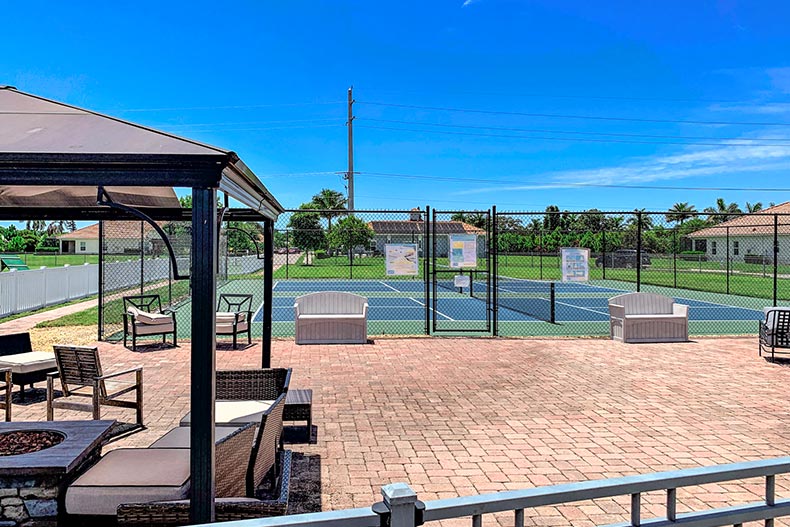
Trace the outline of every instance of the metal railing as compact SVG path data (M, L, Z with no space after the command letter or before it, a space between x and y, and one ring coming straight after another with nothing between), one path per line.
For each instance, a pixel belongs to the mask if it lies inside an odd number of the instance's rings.
M773 459L753 461L607 479L564 484L514 491L507 491L466 497L419 502L416 493L403 482L382 487L383 503L374 505L370 510L365 508L221 523L230 527L370 527L378 526L401 527L414 527L424 522L470 517L472 527L481 527L483 515L512 511L514 515L513 527L523 527L526 509L567 504L581 501L630 495L630 519L621 525L635 527L651 526L716 527L728 525L740 527L746 522L764 521L766 527L773 527L773 519L790 515L790 500L776 500L775 476L790 473L790 457ZM686 487L748 479L765 477L764 496L762 501L727 507L695 511L677 514L677 489ZM666 491L666 514L662 517L643 520L641 510L642 494L656 491Z

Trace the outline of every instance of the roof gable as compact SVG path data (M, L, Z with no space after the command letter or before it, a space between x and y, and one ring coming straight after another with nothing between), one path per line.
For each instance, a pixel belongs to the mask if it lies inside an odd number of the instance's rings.
M690 233L689 237L696 238L734 236L756 236L774 234L774 214L787 215L778 217L778 230L780 234L790 234L790 202L785 202L750 214L740 215L730 220Z

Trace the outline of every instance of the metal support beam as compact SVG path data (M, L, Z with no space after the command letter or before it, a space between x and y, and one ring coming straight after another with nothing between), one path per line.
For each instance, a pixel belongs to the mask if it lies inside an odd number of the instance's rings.
M262 313L263 317L262 342L262 368L271 368L272 330L273 285L274 233L274 220L266 220L264 223L264 281L263 286L264 292Z
M191 357L191 404L192 420L190 432L190 459L191 481L190 518L192 523L208 523L214 521L214 410L215 388L215 355L216 347L215 334L216 280L217 264L216 259L217 201L216 188L192 188L193 205L192 228L192 256L191 289L192 293L191 336L192 340Z

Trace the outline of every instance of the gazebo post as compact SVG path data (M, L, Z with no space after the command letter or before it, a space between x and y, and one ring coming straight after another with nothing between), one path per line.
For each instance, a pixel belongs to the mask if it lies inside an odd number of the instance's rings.
M193 523L208 523L214 521L214 475L215 471L214 450L215 349L215 324L217 221L217 194L215 188L192 188L193 205L192 212L192 267L190 275L192 296L191 333L192 342L191 353L191 404L192 420L190 434L190 459L191 481L190 518Z
M274 232L274 221L267 218L264 222L264 285L263 315L262 334L262 368L271 368L272 329L273 286Z

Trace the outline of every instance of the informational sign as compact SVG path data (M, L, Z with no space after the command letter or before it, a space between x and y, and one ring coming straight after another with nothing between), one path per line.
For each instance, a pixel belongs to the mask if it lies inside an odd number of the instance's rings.
M589 258L590 250L586 248L561 248L562 281L567 282L589 281Z
M470 276L466 275L454 275L454 287L459 288L469 288L471 283Z
M449 241L450 247L449 254L450 268L472 268L477 267L477 235L473 234L455 234L449 236Z
M416 244L385 244L385 267L387 276L398 276L402 275L411 276L418 276L418 252Z

